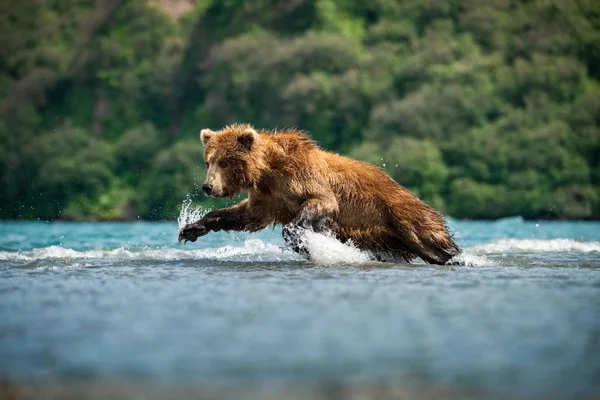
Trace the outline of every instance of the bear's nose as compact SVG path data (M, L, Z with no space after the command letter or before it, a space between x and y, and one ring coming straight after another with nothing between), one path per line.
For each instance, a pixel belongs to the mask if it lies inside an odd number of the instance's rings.
M203 184L202 186L202 190L208 195L210 195L212 192L212 185L207 184Z

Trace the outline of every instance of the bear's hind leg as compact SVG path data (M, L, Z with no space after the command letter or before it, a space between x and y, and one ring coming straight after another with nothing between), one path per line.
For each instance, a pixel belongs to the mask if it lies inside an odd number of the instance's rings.
M447 234L443 239L444 240L420 242L413 247L415 253L423 260L430 264L445 265L455 256L461 253L460 249ZM452 262L453 265L459 265L461 262Z

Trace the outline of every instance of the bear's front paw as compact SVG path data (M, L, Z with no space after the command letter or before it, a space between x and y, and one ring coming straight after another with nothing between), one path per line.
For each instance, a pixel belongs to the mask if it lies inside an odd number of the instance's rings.
M209 231L205 224L199 222L193 223L187 225L179 231L178 242L184 241L184 245L188 241L194 242L198 239L196 238L206 235Z

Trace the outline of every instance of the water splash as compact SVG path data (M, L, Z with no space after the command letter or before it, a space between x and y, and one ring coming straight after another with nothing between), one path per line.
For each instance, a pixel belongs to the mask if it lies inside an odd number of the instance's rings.
M188 196L182 203L180 213L177 219L179 231L185 226L190 223L196 222L210 211L202 207L193 205L191 198Z
M305 236L306 244L310 252L312 261L318 264L354 263L362 263L371 261L369 254L355 247L350 243L342 243L331 235L326 233L317 233L310 231L306 231Z
M318 233L298 227L292 226L286 226L285 230L289 231L289 236L295 246L297 246L310 254L310 260L317 264L357 263L364 263L372 260L369 254L357 248L350 242L342 243L330 232L322 232ZM288 235L284 232L284 239Z
M488 259L485 255L479 255L471 254L469 248L467 250L452 258L446 265L456 265L473 267L492 266L499 266L498 262L493 260Z

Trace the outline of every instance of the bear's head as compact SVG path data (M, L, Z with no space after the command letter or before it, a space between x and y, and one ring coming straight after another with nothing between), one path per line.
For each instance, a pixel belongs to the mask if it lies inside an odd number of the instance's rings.
M224 197L234 197L243 190L252 189L260 175L260 172L264 167L260 136L251 125L232 125L218 131L213 131L209 129L202 129L200 137L204 147L204 157L207 169L207 175L202 187L203 191L208 195L219 198Z

